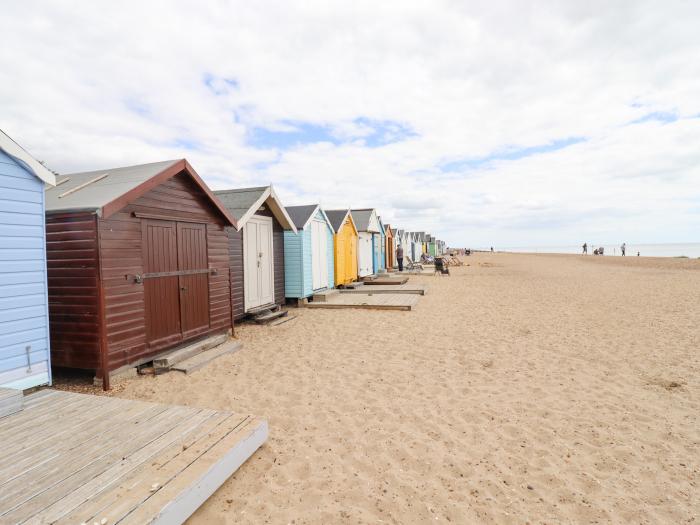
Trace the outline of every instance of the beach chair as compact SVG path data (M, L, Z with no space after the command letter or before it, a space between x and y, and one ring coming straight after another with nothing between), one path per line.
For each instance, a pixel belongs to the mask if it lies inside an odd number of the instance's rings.
M447 261L441 257L435 257L435 273L441 276L447 274L445 275L450 275L449 269L449 265Z
M418 270L422 271L423 270L423 266L419 263L415 263L409 256L403 256L408 260L408 264L406 264L405 269L406 270Z

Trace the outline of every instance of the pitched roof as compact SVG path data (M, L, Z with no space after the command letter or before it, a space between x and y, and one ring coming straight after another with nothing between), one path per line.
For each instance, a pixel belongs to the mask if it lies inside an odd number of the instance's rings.
M376 216L374 209L352 209L350 211L354 222L358 231L370 231L371 221L373 214Z
M339 232L339 230L342 226L348 216L349 216L354 228L356 229L356 225L349 209L341 209L339 210L323 210L326 215L327 216L332 227L335 232Z
M33 157L10 137L0 129L0 150L7 154L42 181L51 185L56 185L55 175L47 168Z
M320 205L317 204L310 205L288 206L287 205L286 210L295 225L297 229L303 229L309 221L315 214Z
M229 224L236 226L236 220L221 204L188 162L184 159L179 159L118 168L113 168L94 171L68 174L59 176L54 187L46 188L46 212L71 211L95 211L103 217L108 217L153 188L182 172L187 173L193 181L198 186Z
M237 228L240 230L255 213L265 202L269 201L270 209L283 228L292 230L296 232L296 228L292 220L274 191L272 185L268 186L223 190L218 190L214 192L217 198L222 202L224 206L236 219L238 223Z

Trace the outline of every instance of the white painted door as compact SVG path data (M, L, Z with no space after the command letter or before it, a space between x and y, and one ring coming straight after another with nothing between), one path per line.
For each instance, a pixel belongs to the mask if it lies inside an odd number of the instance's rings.
M253 216L244 227L244 284L245 306L246 310L274 302L274 275L273 252L272 219L269 217Z
M311 224L312 250L312 289L317 290L328 287L327 236L327 230L325 222L313 220Z
M373 272L373 259L372 261L373 252L372 233L360 232L358 239L358 272L360 277L371 275Z

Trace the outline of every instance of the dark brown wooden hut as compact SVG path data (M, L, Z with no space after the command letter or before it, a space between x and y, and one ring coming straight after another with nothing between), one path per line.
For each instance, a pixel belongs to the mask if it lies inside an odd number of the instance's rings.
M46 190L47 263L52 365L95 370L108 388L109 371L148 361L156 354L201 337L232 329L227 227L235 227L236 221L220 203L186 160L175 160L135 166L58 176L57 186Z
M271 186L217 191L214 193L237 222L237 227L227 227L232 280L231 286L232 313L234 320L240 319L249 313L270 307L276 304L281 305L285 302L284 245L283 230L296 230L295 226Z

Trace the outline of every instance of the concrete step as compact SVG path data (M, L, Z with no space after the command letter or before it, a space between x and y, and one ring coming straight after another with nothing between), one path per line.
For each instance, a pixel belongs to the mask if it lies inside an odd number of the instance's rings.
M259 314L253 317L254 321L259 324L266 324L272 321L281 317L286 317L289 311L279 309L274 310L270 310L266 312Z
M213 348L212 348L182 361L171 367L171 370L179 371L188 374L192 373L199 370L219 357L237 352L243 347L242 343L235 341L230 341Z
M153 365L157 374L160 369L169 369L181 362L203 352L220 345L229 340L229 334L220 334L174 350L153 360Z
M345 288L355 289L363 287L365 284L365 283L361 281L358 281L350 283L346 285L345 284Z

